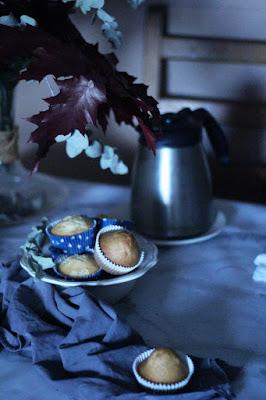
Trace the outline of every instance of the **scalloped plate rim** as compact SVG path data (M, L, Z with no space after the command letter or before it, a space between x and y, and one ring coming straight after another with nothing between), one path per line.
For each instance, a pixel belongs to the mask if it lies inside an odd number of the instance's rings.
M47 275L44 270L44 275L40 278L36 278L35 274L32 270L28 265L28 257L27 252L24 252L20 260L20 264L23 269L27 271L29 275L44 282L66 287L85 286L92 286L94 287L115 285L129 282L137 279L141 277L153 267L157 264L158 260L158 249L156 245L151 241L138 234L136 234L150 244L152 246L153 256L153 260L147 263L147 265L141 267L127 274L118 276L114 278L100 280L90 281L69 281Z

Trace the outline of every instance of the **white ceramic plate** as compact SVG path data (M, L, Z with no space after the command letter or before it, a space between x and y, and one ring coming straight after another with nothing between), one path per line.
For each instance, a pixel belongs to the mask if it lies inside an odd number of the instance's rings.
M116 285L126 283L137 279L144 275L149 269L156 265L158 258L158 250L154 243L140 235L136 233L136 238L141 250L144 251L144 259L140 266L135 270L127 274L119 276L115 276L112 278L95 280L95 281L86 280L78 281L68 281L54 275L52 269L47 269L42 271L42 275L39 279L45 282L65 287L76 286L91 286L91 287ZM31 267L28 254L25 251L20 262L22 268L26 270L31 276L36 278L36 273Z
M226 218L223 212L218 210L216 218L213 224L209 230L203 234L200 235L192 238L186 239L182 239L162 240L158 240L154 239L153 242L160 246L179 246L193 244L203 242L215 237L220 233L226 224Z

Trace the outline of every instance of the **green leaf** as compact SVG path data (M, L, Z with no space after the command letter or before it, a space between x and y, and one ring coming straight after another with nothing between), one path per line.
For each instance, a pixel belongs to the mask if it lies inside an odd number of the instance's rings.
M41 268L43 270L51 268L54 266L54 263L51 257L46 257L38 255L33 252L30 253L33 259Z

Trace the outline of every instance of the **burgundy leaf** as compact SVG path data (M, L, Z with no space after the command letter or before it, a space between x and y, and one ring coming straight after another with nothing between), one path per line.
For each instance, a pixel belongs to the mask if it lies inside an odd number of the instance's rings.
M33 51L39 46L44 47L49 47L55 42L54 38L42 30L27 26L23 28L5 26L0 24L0 68L5 67L13 63L18 59L23 58L27 58L31 57Z
M103 104L99 104L97 117L99 125L100 125L104 132L106 132L107 127L108 123L108 118L110 111L110 107L108 103L101 103Z
M53 74L55 78L62 77L73 76L78 77L82 75L85 76L88 72L88 62L86 58L82 53L70 46L59 42L55 42L46 48L42 47L39 47L32 52L33 57L27 69L21 73L21 79L30 80L34 79L40 82L43 78L49 74Z
M97 117L98 105L102 103L106 102L106 98L104 89L96 86L93 82L88 80L84 77L72 78L57 82L60 88L60 93L56 96L45 99L49 105L49 109L31 117L29 121L38 126L31 136L31 141L37 143L39 146L37 157L40 158L45 156L51 145L55 143L55 137L60 134L66 135L76 129L80 130L80 132L87 132L87 126L91 124L96 125Z
M142 120L140 119L138 119L139 124L145 136L146 141L149 149L151 149L153 152L155 156L156 153L156 139L154 134L148 126L144 124Z

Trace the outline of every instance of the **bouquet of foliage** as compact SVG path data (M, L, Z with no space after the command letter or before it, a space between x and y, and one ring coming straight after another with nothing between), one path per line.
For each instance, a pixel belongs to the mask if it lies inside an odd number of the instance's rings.
M84 151L88 157L100 157L101 168L110 168L113 173L127 173L127 168L111 146L103 146L99 141L92 141L90 128L98 125L105 132L111 110L118 124L124 122L133 126L138 124L149 148L155 152L155 138L150 126L152 120L159 121L160 117L156 100L147 94L147 85L134 83L136 78L116 69L118 61L114 53L101 55L97 46L87 43L71 21L70 16L78 7L84 13L91 13L93 18L99 18L102 22L102 31L114 47L120 45L121 37L116 20L104 10L104 0L4 0L0 2L0 81L2 75L14 83L20 80L32 80L41 81L52 74L59 89L59 93L46 99L48 109L33 116L28 120L37 126L31 134L30 141L38 144L35 167L37 169L40 161L47 153L52 144L65 141L68 155L73 158ZM137 6L143 0L131 0L132 6Z

